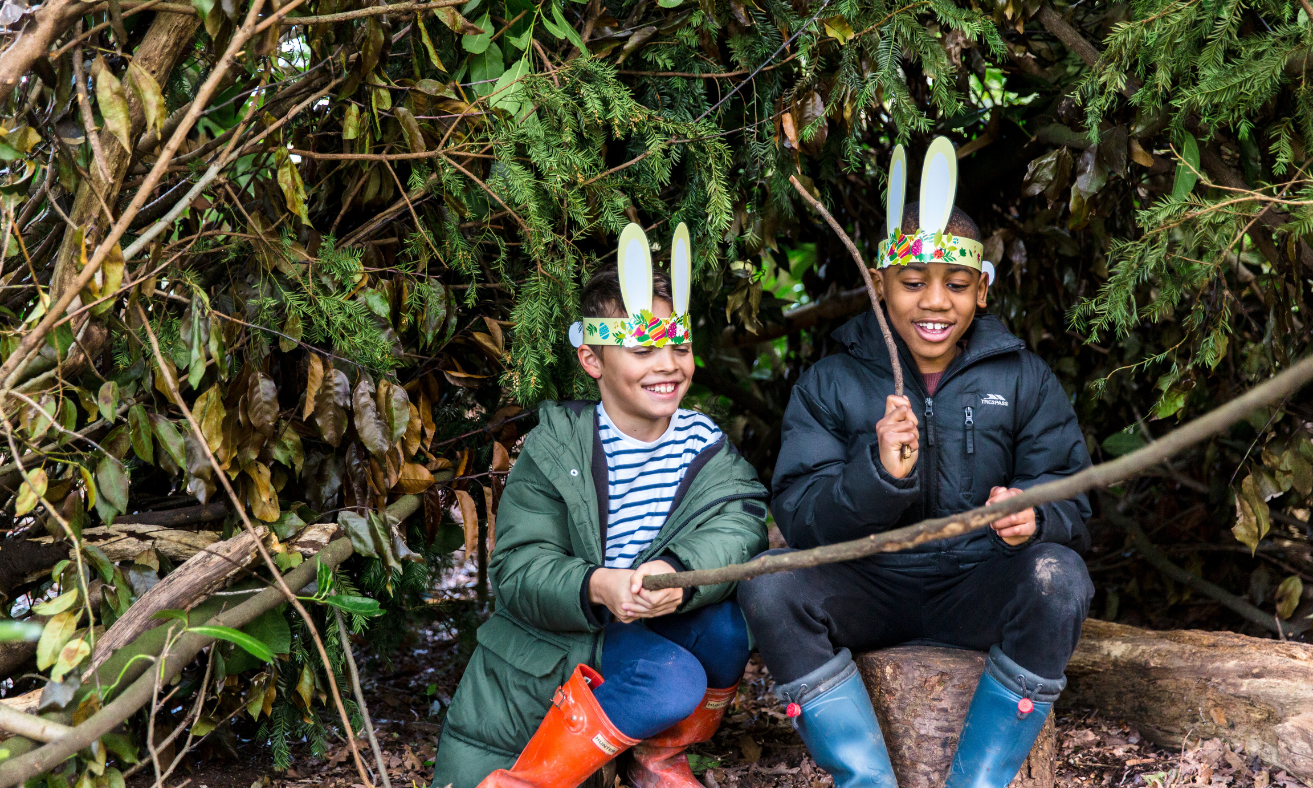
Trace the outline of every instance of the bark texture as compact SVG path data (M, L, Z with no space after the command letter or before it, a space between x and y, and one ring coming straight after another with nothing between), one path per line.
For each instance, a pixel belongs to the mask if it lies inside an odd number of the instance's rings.
M1090 619L1067 673L1070 682L1061 702L1093 707L1133 723L1148 739L1165 746L1178 746L1186 739L1221 738L1305 781L1313 780L1313 646L1224 633L1187 630L1158 632Z
M932 646L902 646L858 656L857 662L869 692L886 741L900 788L940 788L946 779L971 699L984 668L986 654L979 652ZM1011 784L1012 788L1053 788L1056 739L1052 714L1023 768Z

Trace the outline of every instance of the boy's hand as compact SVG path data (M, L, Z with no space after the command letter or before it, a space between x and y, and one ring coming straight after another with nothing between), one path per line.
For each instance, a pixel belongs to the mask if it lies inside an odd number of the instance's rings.
M642 578L648 575L669 573L675 570L665 561L653 561L641 565L636 569L620 569L600 568L591 575L589 586L589 601L594 604L601 604L607 607L615 618L622 623L630 623L641 618L650 618L674 612L683 599L683 589L667 589L655 591L648 591L642 588Z
M673 613L684 599L684 588L674 588L655 590L644 589L642 585L643 577L676 572L674 568L664 560L655 560L640 565L634 570L630 580L630 592L634 600L630 606L639 618L653 618Z
M1036 515L1033 507L1025 510L999 519L990 525L1004 541L1011 546L1018 546L1029 540L1037 532ZM1022 493L1021 489L1015 488L993 487L987 502L987 506Z
M911 472L917 462L919 447L918 421L906 396L887 396L885 416L877 424L877 431L880 461L888 473L895 478L904 478ZM908 456L904 459L902 449L904 445L909 448Z
M633 595L630 591L632 576L635 570L604 568L599 568L591 575L589 583L589 602L604 605L620 623L631 623L639 617L627 609L634 601Z

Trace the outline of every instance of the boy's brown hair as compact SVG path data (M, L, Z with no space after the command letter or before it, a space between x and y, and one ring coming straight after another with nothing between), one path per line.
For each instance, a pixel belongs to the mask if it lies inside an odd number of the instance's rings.
M610 265L598 270L589 280L584 287L581 299L581 315L585 317L604 318L628 318L625 313L617 266ZM660 270L653 270L653 301L661 299L673 304L672 286L668 275Z
M978 241L981 239L980 231L974 220L958 207L954 206L951 213L945 232L952 235ZM919 202L912 202L904 207L901 229L904 234L912 234L919 230Z

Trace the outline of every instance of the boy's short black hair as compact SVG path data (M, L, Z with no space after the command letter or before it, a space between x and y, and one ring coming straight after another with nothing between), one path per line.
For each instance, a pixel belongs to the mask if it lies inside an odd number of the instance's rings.
M954 206L945 230L949 234L981 242L981 236L978 226L967 214L958 207ZM904 234L911 234L919 230L919 202L912 202L904 207L901 229Z
M617 266L610 265L600 269L592 276L584 287L581 299L581 313L583 317L604 318L628 317L624 312L623 298ZM668 275L661 271L653 270L653 300L661 299L673 303L672 287Z

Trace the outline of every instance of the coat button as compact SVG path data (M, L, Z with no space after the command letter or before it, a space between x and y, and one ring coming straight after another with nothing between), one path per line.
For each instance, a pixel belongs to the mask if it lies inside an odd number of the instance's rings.
M576 469L571 469L569 474L573 477L578 477L580 472Z

